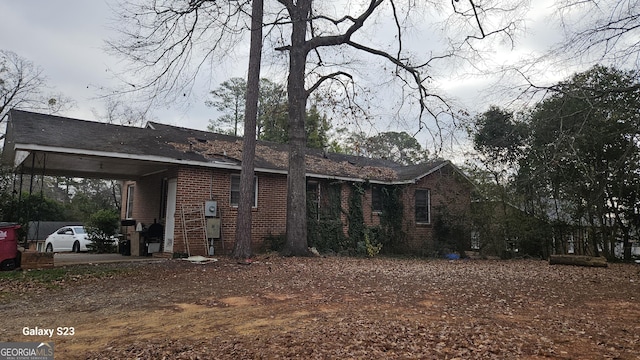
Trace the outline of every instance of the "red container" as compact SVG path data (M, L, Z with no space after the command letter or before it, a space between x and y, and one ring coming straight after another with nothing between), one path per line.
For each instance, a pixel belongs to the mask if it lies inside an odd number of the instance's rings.
M16 223L0 222L0 270L14 270L19 264L19 256L17 244L18 237L17 234L17 230L21 227Z

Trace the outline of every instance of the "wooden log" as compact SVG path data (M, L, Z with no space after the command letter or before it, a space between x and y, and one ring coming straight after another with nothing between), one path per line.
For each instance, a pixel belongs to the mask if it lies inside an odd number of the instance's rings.
M606 267L608 266L606 258L602 257L597 257L577 255L550 255L549 260L549 265L570 265L592 267Z

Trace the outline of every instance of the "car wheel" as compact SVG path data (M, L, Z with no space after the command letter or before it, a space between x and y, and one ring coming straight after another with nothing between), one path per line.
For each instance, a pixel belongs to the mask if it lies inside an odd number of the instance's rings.
M15 259L10 259L3 261L0 265L0 269L4 271L14 270L16 267L16 263Z
M52 253L53 252L53 248L51 243L47 244L45 251L49 253Z
M72 248L72 252L79 253L80 251L80 244L77 240L76 243L75 241Z

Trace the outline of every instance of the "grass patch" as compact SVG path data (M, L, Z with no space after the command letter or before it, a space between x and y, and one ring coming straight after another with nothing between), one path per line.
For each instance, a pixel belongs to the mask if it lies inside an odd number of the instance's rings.
M110 278L116 276L125 275L132 270L126 267L100 266L73 266L48 269L38 269L23 271L16 271L0 272L0 284L5 282L32 283L37 283L45 285L57 285L61 282L68 281L76 281L83 278Z
M43 291L58 290L76 284L95 282L104 279L123 278L136 273L135 267L122 264L101 264L99 265L76 265L47 269L34 269L22 271L6 271L0 272L0 304L5 303L17 298L30 294L39 293Z

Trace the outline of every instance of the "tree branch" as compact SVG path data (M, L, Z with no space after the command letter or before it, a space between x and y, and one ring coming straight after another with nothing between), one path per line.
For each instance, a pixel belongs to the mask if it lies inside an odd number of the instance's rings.
M306 89L307 96L308 96L320 86L323 82L327 80L334 79L338 76L341 75L345 76L351 79L353 78L351 74L342 71L338 71L336 72L322 76L316 81L314 85L312 85L307 91Z
M340 45L347 43L352 35L364 25L364 23L383 2L385 0L371 0L368 7L358 18L354 19L354 23L346 30L344 34L331 36L320 36L312 38L305 43L306 50L307 52L311 50L319 47Z

